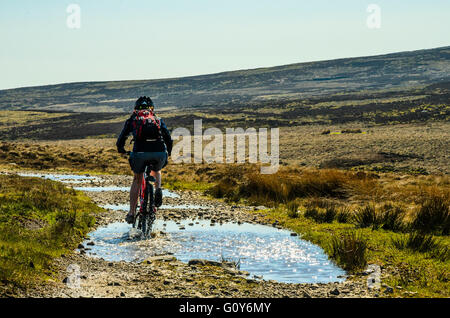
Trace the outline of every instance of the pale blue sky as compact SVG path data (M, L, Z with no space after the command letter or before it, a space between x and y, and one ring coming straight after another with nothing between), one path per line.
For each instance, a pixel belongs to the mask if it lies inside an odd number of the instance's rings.
M68 82L164 78L212 73L226 71L346 57L372 55L450 45L450 0L421 1L415 0L344 0L340 1L332 0L189 0L70 0L0 0L0 89ZM66 8L71 2L81 6L81 29L69 29L66 25ZM381 6L381 29L368 29L366 25L367 14L366 9L371 2Z

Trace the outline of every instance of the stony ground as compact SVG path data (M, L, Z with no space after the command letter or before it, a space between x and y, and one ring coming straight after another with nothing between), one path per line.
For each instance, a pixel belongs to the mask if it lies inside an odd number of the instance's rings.
M24 297L233 297L266 297L270 298L281 297L377 297L379 291L367 289L367 273L350 276L345 282L324 284L288 284L254 279L245 272L238 270L231 264L200 260L192 260L187 264L179 261L171 255L162 255L151 257L142 263L118 262L110 262L86 255L86 250L90 246L81 246L76 250L55 260L54 266L55 276L45 284L28 291ZM209 219L212 225L223 222L239 222L264 223L262 215L254 212L256 208L240 206L231 206L219 201L207 199L194 192L177 191L181 198L164 198L164 204L199 204L210 208L203 210L158 210L158 218L177 220L185 218L202 219ZM86 192L98 205L111 204L124 204L128 202L128 192ZM131 182L130 176L102 176L102 181L94 181L88 186L129 186ZM109 210L99 215L96 227L123 220L125 212ZM79 288L71 288L68 268L72 264L79 266L81 279ZM162 231L156 235L165 235ZM276 223L271 225L277 227Z

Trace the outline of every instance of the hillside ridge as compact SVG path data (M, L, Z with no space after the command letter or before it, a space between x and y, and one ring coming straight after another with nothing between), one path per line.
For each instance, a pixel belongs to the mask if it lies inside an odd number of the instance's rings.
M131 101L140 95L150 95L161 108L203 106L214 106L273 100L278 101L312 97L320 95L354 92L364 90L393 90L419 87L450 80L450 46L438 48L361 57L344 58L323 61L299 63L270 67L232 71L186 77L144 80L106 81L81 82L47 85L4 90L0 90L0 110L26 110L33 109L90 112L121 112L130 110Z

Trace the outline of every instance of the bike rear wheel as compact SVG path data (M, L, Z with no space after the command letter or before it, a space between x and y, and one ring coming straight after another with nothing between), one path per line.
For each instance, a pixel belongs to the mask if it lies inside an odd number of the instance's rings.
M152 227L154 219L155 218L151 216L154 214L153 208L154 194L153 187L152 183L147 180L146 181L146 186L144 198L144 209L142 209L143 213L141 221L142 227L142 231L145 238L149 238L151 234Z
M148 234L148 228L147 224L148 220L148 216L144 214L143 214L141 215L140 216L140 220L141 228L140 228L143 234L143 237L146 238L147 238Z

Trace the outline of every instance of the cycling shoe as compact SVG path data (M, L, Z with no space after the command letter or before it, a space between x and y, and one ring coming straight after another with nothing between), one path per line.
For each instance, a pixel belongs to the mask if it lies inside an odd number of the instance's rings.
M134 215L128 214L127 215L125 219L128 224L133 224L134 222Z
M156 188L155 195L155 205L156 207L160 207L162 204L163 195L162 194L162 190L163 189L159 188L157 190Z

